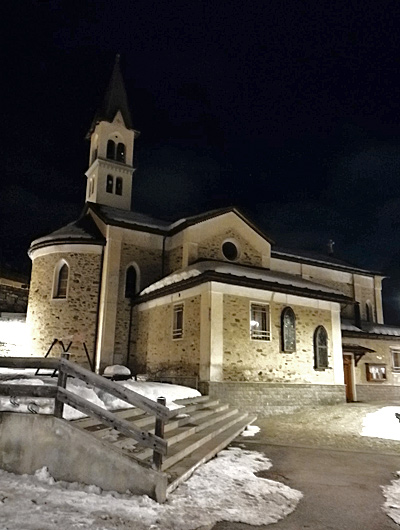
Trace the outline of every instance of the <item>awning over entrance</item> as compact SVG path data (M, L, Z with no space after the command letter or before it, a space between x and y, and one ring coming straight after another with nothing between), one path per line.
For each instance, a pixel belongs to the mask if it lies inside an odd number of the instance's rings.
M344 354L347 353L351 353L354 355L355 365L356 366L361 358L366 354L369 353L373 353L376 351L374 350L360 345L352 344L342 344L342 349Z

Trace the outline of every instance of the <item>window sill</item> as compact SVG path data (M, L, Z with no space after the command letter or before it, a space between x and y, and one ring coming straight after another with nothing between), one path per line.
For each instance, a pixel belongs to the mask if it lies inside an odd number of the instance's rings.
M332 370L332 367L328 367L330 366L326 367L314 367L314 371L320 371L320 372L328 370Z

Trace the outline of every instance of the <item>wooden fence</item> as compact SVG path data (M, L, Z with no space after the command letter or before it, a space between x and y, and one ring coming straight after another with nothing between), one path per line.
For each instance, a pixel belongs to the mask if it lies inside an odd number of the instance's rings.
M20 397L55 398L54 415L59 418L63 418L63 409L66 404L116 430L125 436L135 439L139 444L153 449L153 466L157 471L161 469L163 455L167 455L167 442L164 438L164 423L176 415L177 411L172 411L165 406L165 397L160 397L156 402L116 383L111 381L67 360L65 354L61 359L37 357L0 357L0 368L25 369L48 369L58 371L58 377L57 384L47 385L12 384L7 381L0 381L0 396ZM102 408L75 394L66 389L68 377L74 377L98 389L106 392L121 400L150 414L155 416L155 433L140 429L128 421L118 418L114 413Z

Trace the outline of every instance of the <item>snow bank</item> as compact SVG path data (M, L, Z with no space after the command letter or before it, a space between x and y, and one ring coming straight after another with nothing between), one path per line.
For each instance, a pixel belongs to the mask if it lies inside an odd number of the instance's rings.
M375 412L367 414L364 419L361 434L363 436L394 440L400 441L400 425L399 420L395 417L395 413L400 413L400 407L396 406L388 406L382 408Z
M45 467L32 476L20 476L0 471L0 528L11 530L44 530L80 528L95 528L99 530L115 530L123 528L133 528L137 530L194 530L200 526L213 525L219 521L240 522L253 525L267 525L278 521L293 511L302 496L300 492L274 481L255 477L254 472L270 468L272 463L262 454L234 448L221 452L219 456L203 466L184 484L171 494L167 503L160 505L146 496L134 496L101 492L97 487L54 481Z
M198 391L192 388L177 385L129 380L127 381L118 381L117 383L155 401L161 396L166 398L167 407L171 409L181 408L181 406L175 403L176 400L194 397L201 395ZM128 403L118 399L110 394L93 387L76 378L68 378L67 389L72 392L102 408L107 409L111 411L131 407ZM45 398L17 397L19 398L0 397L0 411L27 412L46 414L52 414L54 409L54 399ZM52 384L56 385L56 379L47 377L45 382L37 377L26 375L24 377L9 379L6 383L13 384L30 384L35 385ZM69 406L64 406L64 418L69 420L81 418L86 415Z
M386 512L389 517L393 519L396 523L400 525L400 478L397 479L392 481L391 485L387 486L382 486L383 493L384 497L385 495L386 501L383 506L383 510ZM400 477L400 471L396 473Z

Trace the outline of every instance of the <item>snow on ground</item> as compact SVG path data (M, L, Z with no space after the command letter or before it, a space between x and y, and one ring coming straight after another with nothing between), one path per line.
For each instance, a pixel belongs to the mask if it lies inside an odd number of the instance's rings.
M400 441L400 425L399 420L395 417L395 413L400 413L400 406L385 406L374 412L367 414L364 419L361 434L363 436Z
M260 433L260 429L258 426L254 425L248 425L245 430L241 433L241 436L246 437L251 437L255 436L259 431Z
M383 494L387 500L383 506L383 509L387 514L390 517L398 524L400 525L400 478L397 479L392 481L391 485L387 486L382 486ZM396 473L400 477L400 471Z
M126 381L118 381L117 383L155 401L161 396L166 398L167 407L171 409L182 407L174 402L177 400L194 397L202 395L193 388L170 384L128 380ZM67 389L85 399L103 408L110 410L115 410L123 408L129 408L131 405L105 392L88 385L77 378L68 378ZM11 397L0 397L0 411L27 412L46 414L52 414L54 409L54 400L49 398ZM28 384L33 385L56 384L56 378L47 377L45 381L31 373L6 370L8 371L3 376L2 380L10 384ZM64 418L69 420L83 417L86 415L68 406L64 406Z
M232 448L220 453L218 457L204 465L185 483L171 493L167 502L161 506L146 496L132 496L100 491L98 487L54 481L45 468L38 470L34 476L21 476L0 471L0 528L7 530L68 530L75 529L112 530L131 528L138 530L192 530L221 521L240 522L252 525L267 525L278 521L293 511L302 496L300 492L275 481L256 477L254 473L271 467L271 462L261 453Z

